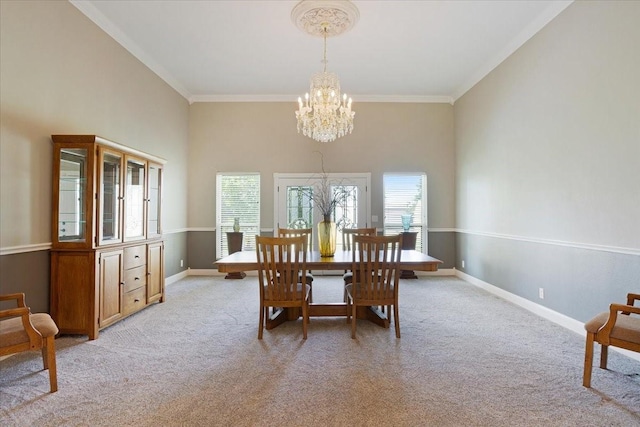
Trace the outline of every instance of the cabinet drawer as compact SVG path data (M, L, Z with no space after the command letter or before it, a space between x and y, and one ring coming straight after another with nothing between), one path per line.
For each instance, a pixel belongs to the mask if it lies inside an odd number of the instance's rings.
M138 245L140 246L129 247L124 249L124 254L123 267L125 270L147 264L146 263L146 245Z
M146 265L142 265L142 266L134 268L129 269L124 271L124 292L128 292L138 288L142 286L146 285Z
M124 293L124 316L135 312L145 307L146 303L146 287L141 287L132 291Z

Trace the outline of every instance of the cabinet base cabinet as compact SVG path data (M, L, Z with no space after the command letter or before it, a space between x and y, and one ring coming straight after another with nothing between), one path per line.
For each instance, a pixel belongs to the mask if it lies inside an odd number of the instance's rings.
M97 318L98 314L98 300L99 296L97 276L95 270L96 260L94 251L51 251L51 314L61 333L89 335L90 340L97 338L98 330Z
M100 292L99 299L99 327L103 328L112 324L123 317L123 298L122 296L124 283L123 280L123 250L108 252L101 252L98 259L100 272L99 277L99 288Z
M147 303L151 303L157 301L164 302L164 246L163 242L148 244L147 265L148 269L147 276Z
M164 241L154 241L149 243L121 246L89 251L51 250L51 314L59 329L61 334L72 334L87 335L90 340L98 338L99 331L145 308L151 304L164 301L164 274L163 261Z

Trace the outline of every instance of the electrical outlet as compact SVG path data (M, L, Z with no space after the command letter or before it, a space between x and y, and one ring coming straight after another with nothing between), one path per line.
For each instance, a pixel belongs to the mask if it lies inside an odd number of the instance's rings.
M462 260L461 264L463 269L464 267L465 269L465 260Z
M544 299L544 288L539 288L539 297L540 299Z
M180 267L183 267L184 265L184 264L183 260L180 260Z

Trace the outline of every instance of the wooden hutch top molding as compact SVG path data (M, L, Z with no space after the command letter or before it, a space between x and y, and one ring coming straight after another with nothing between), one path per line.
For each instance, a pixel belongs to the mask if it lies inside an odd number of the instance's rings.
M145 158L156 163L163 165L167 163L167 160L133 148L118 143L96 135L52 135L52 142L96 143L132 155Z

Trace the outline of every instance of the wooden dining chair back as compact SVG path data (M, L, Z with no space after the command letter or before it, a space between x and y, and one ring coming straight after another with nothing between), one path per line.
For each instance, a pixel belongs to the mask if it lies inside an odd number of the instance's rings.
M306 242L304 246L305 251L311 251L312 229L310 228L278 228L278 237L297 237L302 236L306 238ZM314 279L313 274L308 271L304 277L304 281L300 276L300 282L308 284L310 287L309 302L312 303L313 301L313 290L312 283Z
M342 241L343 249L348 251L352 250L353 246L353 237L359 235L366 235L371 236L376 235L376 228L346 228L342 230ZM351 270L345 270L343 275L343 279L345 287L350 283L351 283L353 274ZM346 291L345 289L343 299L346 303Z
M290 237L307 236L307 243L305 246L306 250L311 251L312 243L312 228L278 228L278 237Z
M342 241L343 249L347 251L351 250L353 246L353 237L357 235L376 235L376 228L346 228L342 230Z
M30 309L25 303L25 293L14 293L0 296L0 301L15 301L15 307L0 310L0 357L20 352L35 350L41 350L44 368L49 370L50 393L57 392L57 375L54 336L59 332L57 326L48 313L31 314Z
M391 315L393 309L396 337L400 339L400 333L398 307L398 295L401 255L402 251L402 235L395 236L353 236L354 248L352 252L352 261L353 281L345 287L347 294L347 322L351 321L352 338L356 338L356 315L357 307L363 306L370 307L387 306L387 316Z
M594 346L594 342L601 343L600 364L600 369L607 369L608 355L608 347L613 346L640 353L640 306L633 305L636 301L640 301L640 294L628 292L626 304L611 303L608 311L602 312L589 321L585 323L586 335L586 342L583 381L583 386L591 388L591 382Z
M258 264L258 272L260 296L260 314L258 339L262 339L264 326L269 307L280 308L299 307L302 312L303 339L307 339L308 310L310 287L307 283L300 283L299 277L304 277L307 272L306 262L308 253L305 249L307 242L305 236L293 237L268 237L256 236L256 252Z

